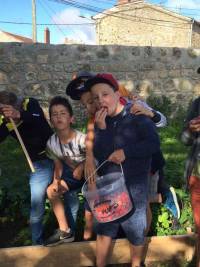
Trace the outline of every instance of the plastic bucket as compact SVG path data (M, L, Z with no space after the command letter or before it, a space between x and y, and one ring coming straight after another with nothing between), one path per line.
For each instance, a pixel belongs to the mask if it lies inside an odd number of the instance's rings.
M128 192L125 183L124 177L123 172L116 172L112 173L102 176L97 176L94 183L89 183L87 179L82 188L82 192L86 199L90 207L93 214L99 223L103 223L110 222L118 219L126 215L132 210L133 206Z

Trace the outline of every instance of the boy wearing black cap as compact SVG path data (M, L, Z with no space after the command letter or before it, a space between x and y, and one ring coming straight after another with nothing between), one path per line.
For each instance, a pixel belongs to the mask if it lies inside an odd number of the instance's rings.
M120 96L118 90L118 84L112 74L98 74L94 77L88 80L85 84L85 88L92 91L94 103L98 110L95 117L98 121L101 129L95 127L94 153L99 165L106 160L110 161L102 167L98 174L102 175L117 171L119 170L119 164L122 164L124 172L127 187L133 200L135 211L125 218L117 222L98 224L97 231L97 267L105 267L107 257L111 244L112 238L116 237L119 227L122 227L131 245L131 255L132 267L141 266L143 246L144 242L144 235L146 227L146 214L148 195L148 176L150 168L152 154L159 150L159 140L154 126L150 119L142 115L135 116L126 111L125 107L119 102Z
M71 99L75 100L79 100L86 108L88 113L87 132L86 143L86 148L85 171L85 177L89 177L94 173L95 167L93 152L94 125L94 117L96 110L92 97L91 92L84 87L84 82L85 82L90 78L94 77L96 75L93 73L84 71L80 71L74 76L72 80L67 86L66 90L66 94L71 97ZM83 236L84 240L88 240L92 238L93 230L93 216L86 202L85 204L85 227Z

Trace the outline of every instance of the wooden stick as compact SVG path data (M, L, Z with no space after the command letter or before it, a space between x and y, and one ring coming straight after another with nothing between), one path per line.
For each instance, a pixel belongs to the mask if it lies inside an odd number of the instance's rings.
M13 119L11 118L10 117L10 121L13 127L19 141L21 145L23 151L25 155L29 165L32 172L35 172L35 168L34 168L33 164L29 155L22 139L19 132Z

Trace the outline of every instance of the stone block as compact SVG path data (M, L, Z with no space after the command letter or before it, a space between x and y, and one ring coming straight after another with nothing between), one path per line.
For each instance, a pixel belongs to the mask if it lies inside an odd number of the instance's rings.
M0 72L0 83L1 85L6 84L8 84L9 80L8 82L8 78L7 74L1 71Z
M37 55L37 63L40 64L44 64L48 63L48 54L44 55Z

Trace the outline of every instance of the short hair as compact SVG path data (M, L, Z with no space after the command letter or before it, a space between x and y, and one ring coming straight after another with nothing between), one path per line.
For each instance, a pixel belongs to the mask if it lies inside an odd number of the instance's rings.
M0 91L0 103L3 104L15 106L17 103L18 98L17 98L16 94L13 93L6 90L2 90L4 91Z
M73 112L72 107L68 100L65 98L61 96L55 96L55 97L51 99L49 107L49 116L51 119L51 111L53 106L58 105L62 105L66 108L72 118L73 114Z

